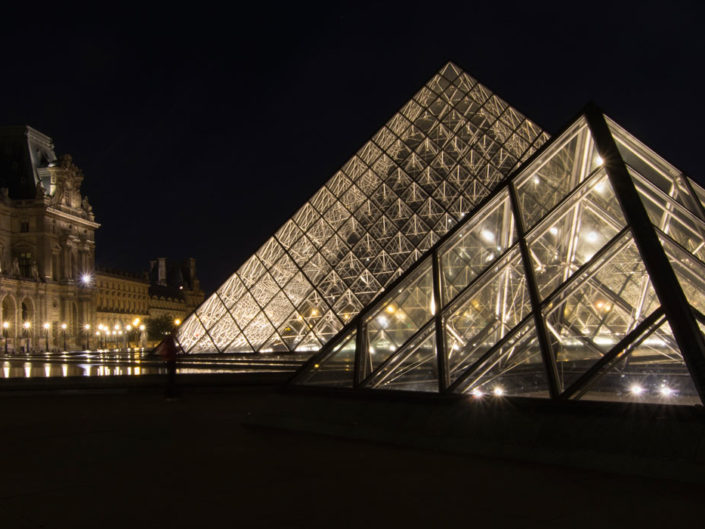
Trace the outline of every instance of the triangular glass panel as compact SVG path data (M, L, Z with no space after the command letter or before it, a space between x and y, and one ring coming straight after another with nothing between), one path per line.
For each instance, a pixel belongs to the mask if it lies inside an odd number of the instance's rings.
M439 388L438 369L435 335L432 324L392 357L371 376L368 386L380 389L432 392L438 392Z
M188 351L191 353L213 353L218 351L217 349L207 334L206 334Z
M688 252L705 263L705 222L680 204L657 189L644 178L630 170L635 185L651 221L653 225L680 245Z
M337 346L327 355L322 359L309 364L306 371L296 378L295 383L305 385L318 385L334 387L353 387L356 341L356 333L354 328L348 335L341 340Z
M659 238L663 248L671 264L673 270L689 303L701 313L705 315L705 265L663 233L659 233Z
M266 342L260 348L260 352L280 353L284 352L288 352L288 348L278 333L274 332Z
M218 351L222 351L240 334L240 330L232 319L229 314L225 313L222 317L208 332Z
M474 279L480 273L494 262L516 241L516 230L508 195L505 190L479 211L447 240L441 246L439 251L441 264L443 290L442 294L443 302L447 303Z
M593 142L585 122L581 119L574 124L569 131L561 136L561 141L553 144L539 157L530 164L515 181L517 196L522 217L525 226L528 230L551 209L562 200L601 163L596 152Z
M433 298L432 277L432 268L430 259L417 266L407 280L398 285L381 300L376 303L376 307L365 320L365 325L372 369L376 368L408 340L426 323L432 318L436 310Z
M580 267L590 261L597 252L624 227L625 223L607 176L600 171L595 174L569 198L538 224L527 237L538 289L542 299L546 297Z
M612 366L600 373L579 396L583 400L587 400L686 405L697 405L701 403L679 348L668 323L664 322L653 328L624 350Z
M476 278L474 282L457 296L455 300L444 312L448 367L451 381L455 380L528 315L531 308L526 283L526 278L518 248L515 247L490 268Z
M565 288L558 292L544 308L544 317L551 347L557 364L559 390L563 391L660 306L638 250L630 234L626 233L614 241L602 257L588 267Z
M637 173L672 200L677 202L696 216L701 216L701 211L696 205L697 198L692 196L685 183L685 178L680 171L630 134L624 129L608 118L607 122L622 158L632 173Z
M537 398L548 398L549 394L546 373L533 321L528 321L525 325L502 342L494 347L467 372L456 388L456 392L467 393L476 398L490 397L497 398L508 396L515 396Z

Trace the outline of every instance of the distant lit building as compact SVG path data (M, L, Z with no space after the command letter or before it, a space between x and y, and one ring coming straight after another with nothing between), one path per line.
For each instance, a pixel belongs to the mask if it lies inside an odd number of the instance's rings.
M145 324L148 319L166 317L173 321L183 321L205 298L196 274L195 259L191 258L181 261L158 258L150 262L150 271L140 275L117 270L97 269L95 273L96 297L96 328L92 335L97 338L110 336L110 340L114 341L126 331L133 337L138 334L139 326Z
M65 336L70 345L81 343L85 324L93 325L95 309L93 273L95 252L94 232L99 227L87 198L79 191L84 175L67 154L57 158L51 138L27 126L0 127L0 292L3 332L9 351L28 347L44 348L47 338L52 348Z

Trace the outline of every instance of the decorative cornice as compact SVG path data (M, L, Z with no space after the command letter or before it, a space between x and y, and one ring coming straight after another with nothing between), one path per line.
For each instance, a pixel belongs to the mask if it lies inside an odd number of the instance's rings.
M52 207L47 207L47 212L56 216L95 229L98 229L101 225L101 224L82 218L78 216L67 213Z

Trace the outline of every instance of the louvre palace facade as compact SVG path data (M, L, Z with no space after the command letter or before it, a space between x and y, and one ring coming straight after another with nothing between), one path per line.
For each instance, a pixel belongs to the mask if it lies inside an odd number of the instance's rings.
M48 340L51 348L66 334L70 343L78 343L83 324L92 323L95 311L93 291L89 275L94 268L95 250L94 232L98 227L88 200L79 190L84 176L68 154L57 159L51 138L27 126L0 128L0 291L4 345L10 350L36 348Z

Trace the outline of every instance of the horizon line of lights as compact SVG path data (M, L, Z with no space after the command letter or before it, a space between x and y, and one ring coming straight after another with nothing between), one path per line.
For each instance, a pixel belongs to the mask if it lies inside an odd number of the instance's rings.
M496 385L486 392L478 387L474 388L469 394L474 398L479 399L489 395L496 397L502 397L506 395L506 391L504 387L500 385ZM656 387L656 393L663 398L675 397L679 391L663 383ZM637 397L647 395L649 392L647 388L638 383L633 383L627 388L629 393Z

